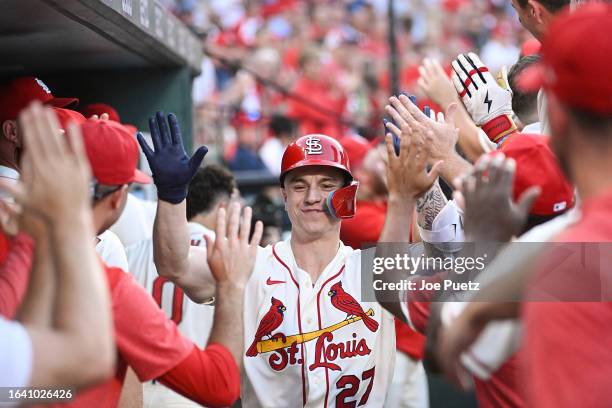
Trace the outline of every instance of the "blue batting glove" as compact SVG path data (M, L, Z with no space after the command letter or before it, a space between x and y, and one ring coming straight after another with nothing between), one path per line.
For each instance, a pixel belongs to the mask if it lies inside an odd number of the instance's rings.
M397 156L399 156L400 148L400 138L394 134L392 132L392 135L394 150ZM389 121L390 122L394 124L393 120L389 120L385 118L383 118L383 122L385 131L385 133L387 133L387 129L386 125Z
M154 151L148 145L141 133L137 133L137 139L146 157L152 172L154 182L157 188L159 199L174 204L180 203L187 197L188 185L200 166L208 150L205 146L200 146L190 159L185 151L180 130L176 116L170 112L166 121L162 112L157 112L155 117L149 117L149 125Z

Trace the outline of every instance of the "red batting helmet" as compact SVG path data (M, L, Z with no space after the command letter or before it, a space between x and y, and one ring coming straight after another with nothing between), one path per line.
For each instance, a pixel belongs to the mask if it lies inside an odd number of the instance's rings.
M280 181L282 187L285 176L288 172L297 168L308 166L330 166L342 170L353 181L353 177L350 168L348 156L341 144L336 140L331 137L320 134L311 134L301 137L287 147L282 158Z

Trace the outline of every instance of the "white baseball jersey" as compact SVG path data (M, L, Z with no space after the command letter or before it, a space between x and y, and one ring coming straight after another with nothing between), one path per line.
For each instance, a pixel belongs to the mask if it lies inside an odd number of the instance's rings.
M29 385L31 378L33 363L33 356L32 343L29 335L24 327L18 322L10 321L6 320L0 316L0 387L25 387Z
M120 268L125 271L128 271L128 263L125 249L119 238L111 230L107 230L98 236L99 240L95 247L97 252L107 266Z
M242 386L242 406L247 407L342 407L355 406L382 407L392 378L395 355L395 331L393 318L376 302L361 302L361 252L341 244L336 255L315 283L307 272L297 267L289 240L259 250L253 274L246 287L244 312L245 340L244 371Z
M136 279L153 297L157 303L165 312L167 316L177 324L180 332L194 342L200 348L204 348L208 341L214 317L214 307L207 304L199 304L190 300L181 289L165 278L158 275L153 258L153 241L149 239L131 246L126 249L130 271ZM146 383L144 387L144 407L147 408L172 406L177 407L198 407L199 405L158 383ZM189 223L191 246L206 246L204 234L214 238L214 232L196 223Z

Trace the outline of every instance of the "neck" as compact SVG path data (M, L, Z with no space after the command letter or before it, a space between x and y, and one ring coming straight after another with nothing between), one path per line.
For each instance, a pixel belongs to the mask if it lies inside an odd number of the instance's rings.
M216 226L216 212L211 212L207 214L202 213L195 216L188 221L190 222L197 223L205 227L210 230L215 230Z
M19 171L19 166L17 160L17 155L14 150L12 153L8 154L1 154L0 157L0 165Z
M330 231L329 233L317 238L305 237L301 237L300 234L293 233L290 241L293 254L298 267L306 271L311 277L313 282L315 282L329 263L333 260L337 253L340 244L339 231L339 225L337 230Z
M571 167L572 178L578 190L581 200L587 200L592 197L596 196L605 191L612 189L612 161L608 159L612 156L612 145L606 146L594 145L587 147L585 146L581 149L576 149L572 157Z

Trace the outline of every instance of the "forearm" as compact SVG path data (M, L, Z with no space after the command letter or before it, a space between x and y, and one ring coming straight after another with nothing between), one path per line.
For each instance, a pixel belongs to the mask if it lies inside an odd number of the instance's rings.
M459 131L459 136L458 143L462 150L470 161L474 162L484 153L485 153L480 144L478 133L479 129L463 106L460 103L455 116L455 124Z
M417 221L419 226L420 227L427 230L431 230L433 226L433 223L437 216L447 203L447 200L442 191L437 179L432 188L422 196L418 198L416 202Z
M387 213L384 227L379 240L375 256L378 258L392 258L399 254L409 250L410 236L410 226L412 221L415 208L415 203L413 199L402 198L390 196L388 203ZM385 309L403 321L405 321L399 301L394 291L384 290L376 290L375 294L378 301ZM380 280L384 283L400 282L409 276L409 271L397 268L385 269L382 273L375 276L375 280ZM393 245L398 243L405 243L405 245Z
M33 254L30 277L26 294L19 308L17 318L26 325L34 325L38 327L51 327L53 314L54 304L57 282L57 277L54 268L54 260L51 252L50 243L51 238L49 228L44 228L35 239L35 246Z
M244 287L230 282L217 284L216 301L215 306L214 321L208 343L209 345L217 343L222 345L230 351L238 367L241 367L242 358L244 351L243 315L244 297Z
M378 242L385 243L397 242L410 243L410 230L409 226L411 225L416 204L413 198L399 196L391 194L388 201L387 212L384 227Z
M112 336L112 328L111 307L107 280L93 243L95 237L91 213L87 210L80 213L73 213L62 218L58 217L57 222L51 225L51 249L56 262L57 282L54 323L55 328L65 336L67 342L77 340L79 344L72 349L72 354L78 356L83 366L98 364L100 366L108 369L112 368L114 361L114 344ZM98 368L92 368L91 374L94 378Z
M452 186L455 179L464 175L471 171L473 165L464 159L456 152L453 152L443 159L443 162L440 167L440 174L446 183Z
M155 219L153 231L154 251L154 260L158 274L174 281L187 274L189 269L189 250L190 244L188 224L186 218L186 201L184 200L178 204L173 204L158 199L157 213Z

